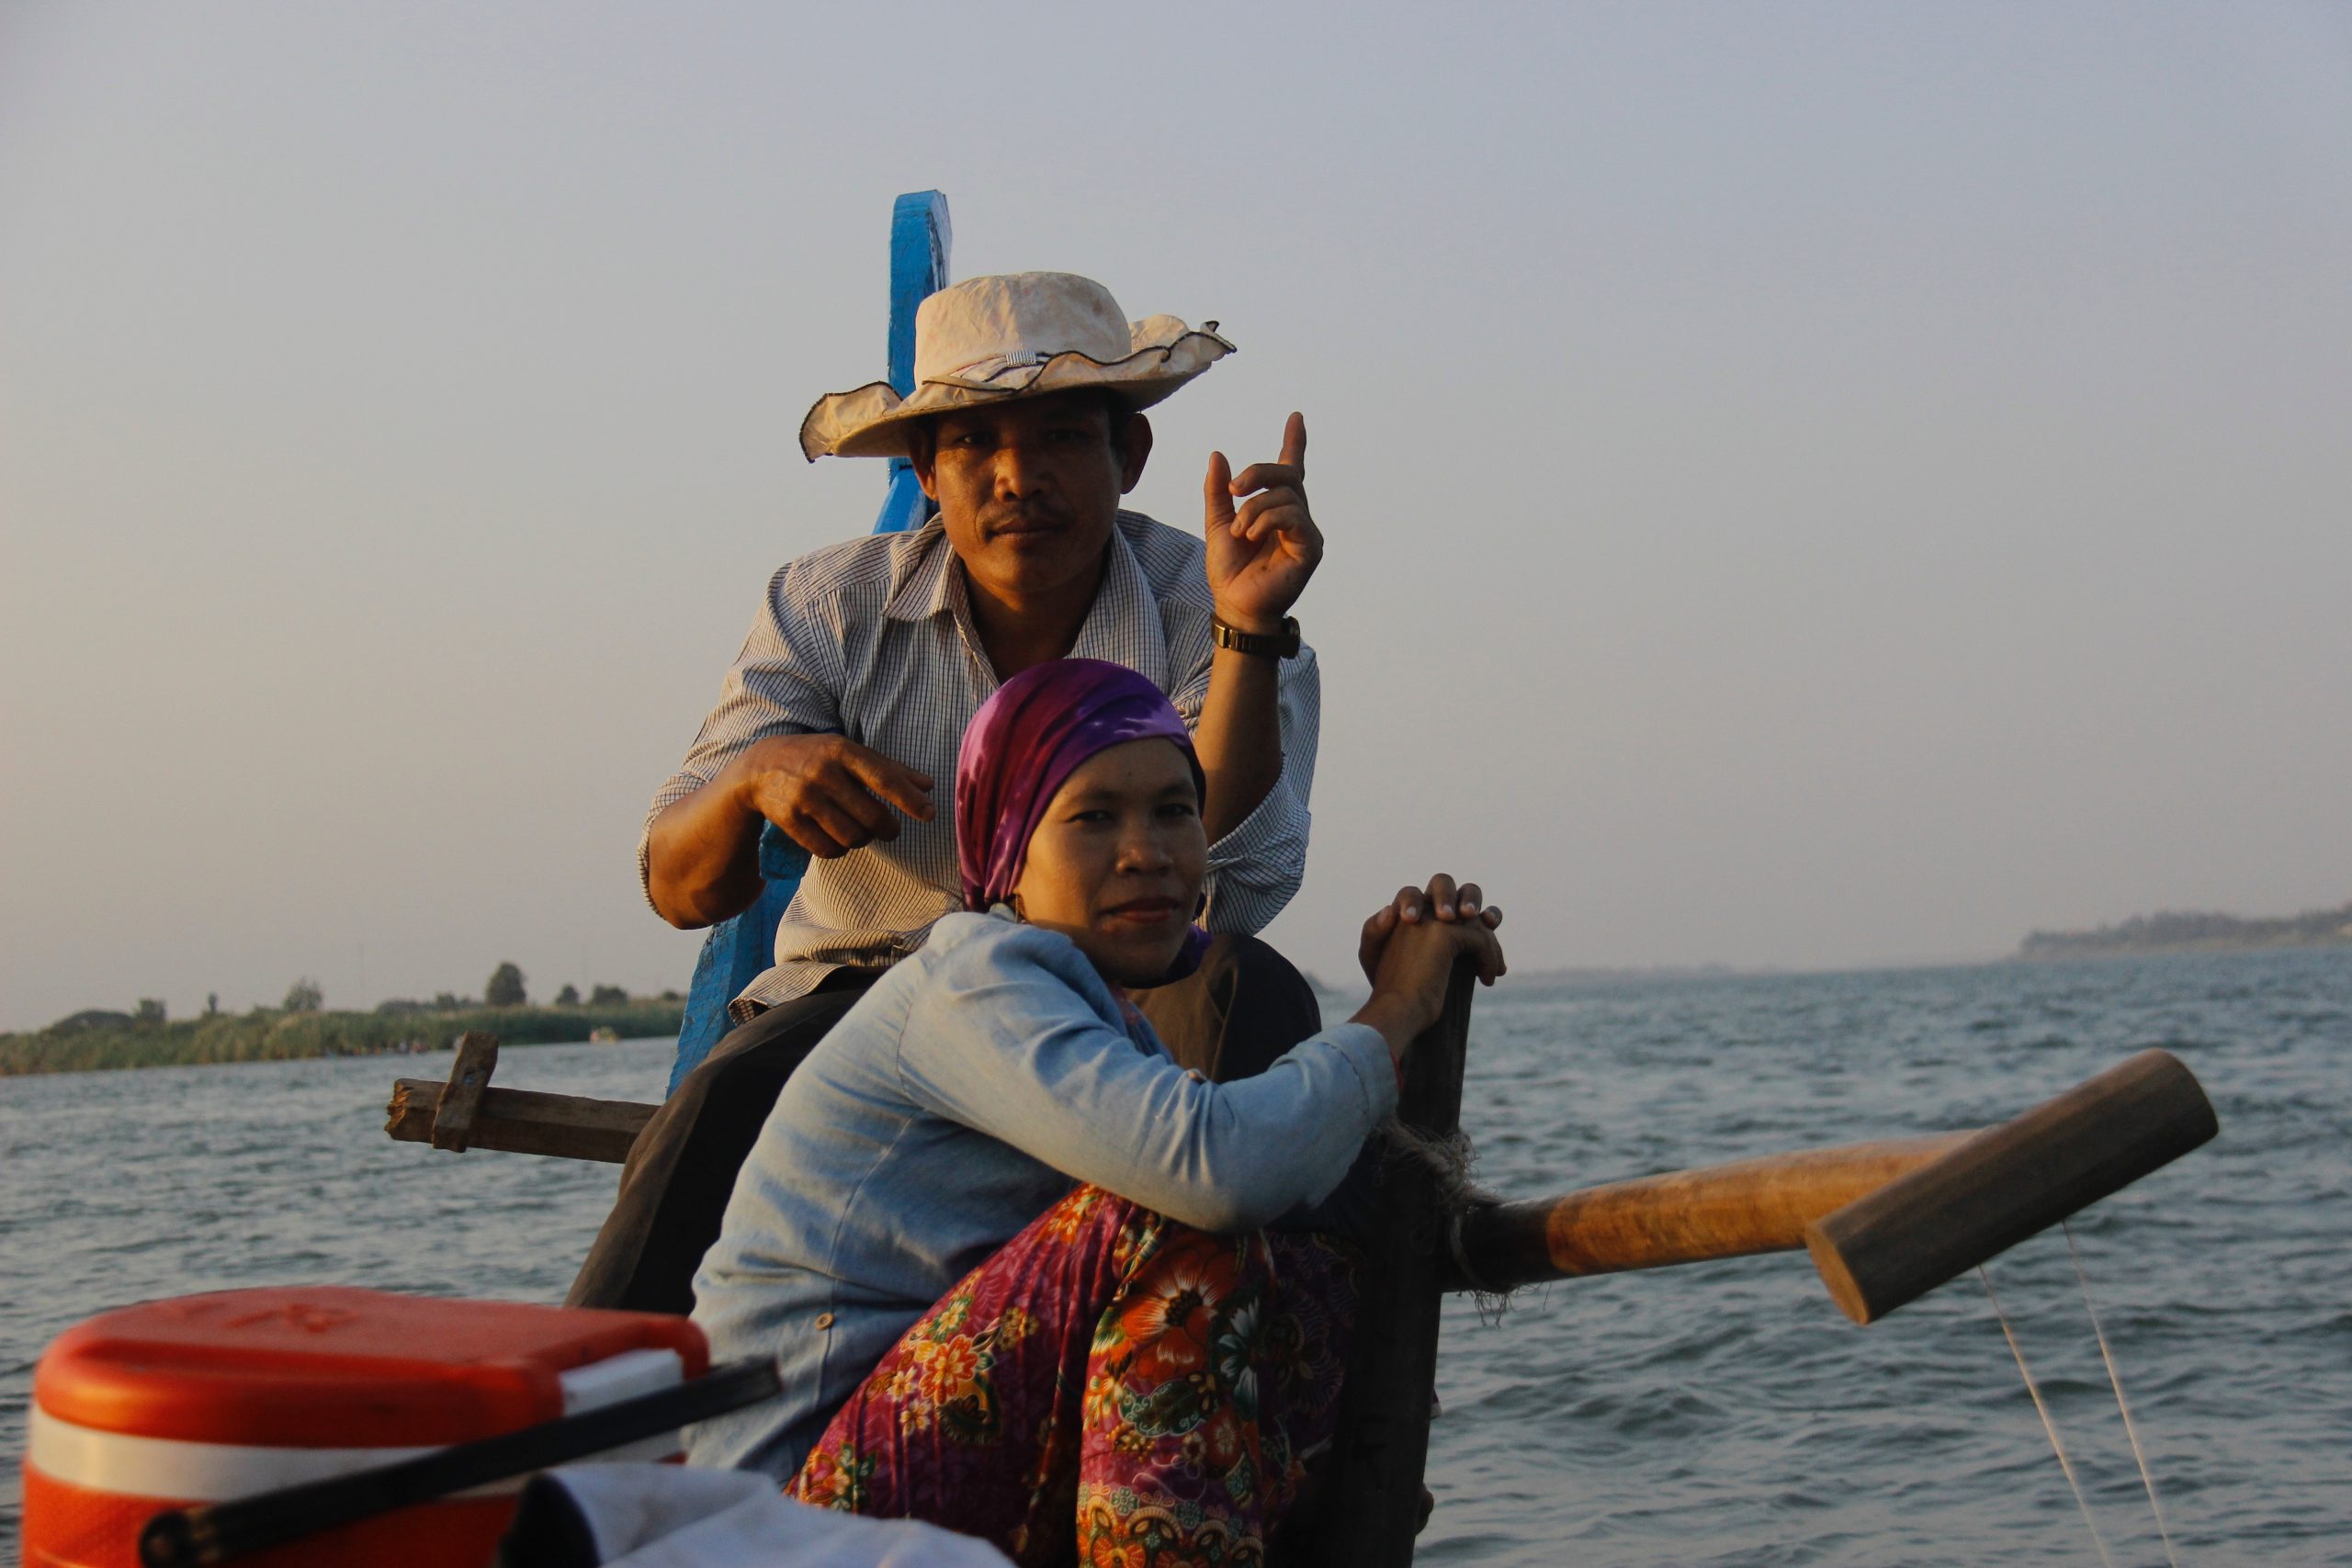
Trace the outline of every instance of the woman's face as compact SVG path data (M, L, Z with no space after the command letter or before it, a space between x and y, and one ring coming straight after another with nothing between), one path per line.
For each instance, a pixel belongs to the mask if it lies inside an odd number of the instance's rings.
M1174 741L1154 738L1122 743L1094 754L1071 773L1053 798L1029 840L1023 870L1013 890L1015 906L1029 923L1068 934L1107 979L1125 986L1154 986L1165 976L1182 949L1204 874L1206 845L1191 768Z

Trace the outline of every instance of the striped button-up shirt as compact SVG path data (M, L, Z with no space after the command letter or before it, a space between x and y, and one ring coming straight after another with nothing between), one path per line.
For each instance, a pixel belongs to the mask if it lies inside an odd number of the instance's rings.
M731 1004L737 1018L806 994L837 966L885 966L918 948L933 922L959 907L952 788L963 729L999 682L971 621L964 573L936 518L917 532L868 536L797 558L776 572L718 698L678 772L655 795L638 852L642 882L652 817L710 782L741 752L767 736L834 732L931 776L937 810L930 822L904 821L898 838L811 863L776 931L775 963ZM1210 679L1212 608L1202 539L1124 510L1116 517L1105 573L1070 655L1115 661L1140 671L1166 692L1188 725L1197 725ZM1212 931L1254 932L1271 922L1303 880L1319 714L1319 675L1311 649L1283 663L1278 687L1283 761L1277 782L1249 818L1208 849L1205 925Z

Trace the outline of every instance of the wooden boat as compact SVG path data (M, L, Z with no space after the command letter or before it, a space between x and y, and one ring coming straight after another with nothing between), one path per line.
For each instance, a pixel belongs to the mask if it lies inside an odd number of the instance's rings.
M1442 1018L1408 1053L1399 1113L1407 1152L1384 1165L1354 1355L1309 1563L1398 1568L1409 1563L1420 1522L1442 1296L1449 1292L1499 1292L1537 1282L1785 1251L1807 1250L1832 1298L1854 1323L1867 1325L2211 1139L2218 1121L2197 1078L2171 1054L2150 1049L1995 1128L1812 1149L1641 1177L1544 1198L1510 1201L1464 1190L1420 1151L1444 1148L1458 1132L1474 982L1466 969L1455 975ZM464 1036L448 1081L398 1079L387 1111L389 1134L447 1150L494 1149L619 1162L654 1106L492 1088L498 1043L486 1034Z
M2001 1125L1978 1131L1777 1155L1515 1202L1465 1190L1443 1156L1458 1127L1473 981L1466 969L1456 975L1442 1018L1409 1052L1392 1159L1383 1163L1348 1382L1319 1505L1287 1561L1317 1567L1409 1565L1419 1527L1442 1294L1805 1247L1833 1297L1856 1323L1869 1323L2214 1136L2215 1115L2192 1074L2165 1052L2149 1050ZM314 1301L335 1292L263 1290L153 1304L109 1316L156 1322L168 1341L208 1315L237 1332L202 1355L264 1379L241 1393L242 1371L221 1374L222 1427L232 1449L192 1454L198 1469L269 1460L295 1436L254 1427L255 1410L281 1408L334 1348L311 1333L361 1323L368 1311L435 1319L423 1345L480 1337L468 1314L538 1314L525 1337L551 1347L626 1336L601 1356L659 1341L682 1350L659 1390L581 1408L566 1392L560 1416L485 1436L403 1458L368 1412L330 1393L339 1442L361 1450L322 1474L300 1441L288 1452L319 1478L254 1496L243 1488L161 1494L227 1500L196 1506L137 1505L160 1494L136 1475L189 1443L130 1436L112 1389L147 1387L139 1332L101 1318L62 1337L51 1354L96 1365L80 1409L35 1415L81 1423L62 1440L113 1456L96 1467L133 1482L109 1487L100 1473L43 1475L39 1519L28 1492L27 1531L79 1543L64 1561L193 1568L264 1551L277 1562L402 1561L402 1532L439 1533L481 1551L505 1518L477 1498L539 1470L674 1436L678 1427L775 1393L776 1369L762 1359L707 1369L699 1334L676 1318L492 1303ZM653 1106L495 1089L496 1041L477 1033L461 1040L448 1081L398 1080L387 1131L452 1152L481 1148L618 1162ZM250 1323L291 1342L294 1362L277 1372L257 1362ZM503 1349L481 1368L500 1386L513 1380L513 1353ZM365 1333L344 1348L379 1367L388 1351ZM586 1370L586 1352L565 1352L543 1370L551 1387L562 1367ZM419 1388L405 1351L390 1348L398 1388ZM456 1365L440 1381L481 1374Z

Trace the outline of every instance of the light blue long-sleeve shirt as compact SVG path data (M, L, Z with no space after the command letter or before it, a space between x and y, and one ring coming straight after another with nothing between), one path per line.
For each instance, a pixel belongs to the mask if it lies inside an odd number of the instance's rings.
M1364 1024L1341 1024L1299 1043L1261 1076L1222 1086L1204 1082L1174 1064L1139 1017L1131 1024L1108 985L1067 937L997 917L957 913L939 920L926 943L867 990L789 1079L737 1182L720 1234L696 1274L695 1315L719 1361L762 1354L778 1359L784 1383L778 1397L689 1429L691 1462L794 1473L831 1417L900 1336L966 1274L1080 1181L1094 1183L1192 1226L1224 1233L1252 1228L1331 1191L1396 1098L1396 1074L1383 1036Z

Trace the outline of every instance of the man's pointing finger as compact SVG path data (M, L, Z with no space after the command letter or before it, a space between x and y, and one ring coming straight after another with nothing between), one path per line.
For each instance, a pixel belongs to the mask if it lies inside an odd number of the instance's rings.
M1302 412L1294 411L1286 422L1281 461L1303 472L1307 443L1306 423Z
M854 773L872 791L910 817L925 822L932 818L935 810L930 794L933 782L928 776L882 756L876 755L843 759Z

